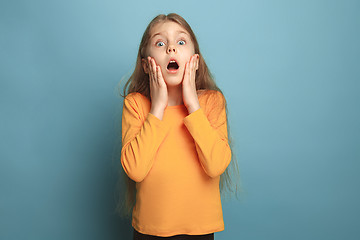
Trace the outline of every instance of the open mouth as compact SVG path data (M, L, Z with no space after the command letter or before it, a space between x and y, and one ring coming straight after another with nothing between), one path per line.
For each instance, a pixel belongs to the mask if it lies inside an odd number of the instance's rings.
M180 67L179 66L175 60L171 60L168 65L167 68L169 70L176 70Z

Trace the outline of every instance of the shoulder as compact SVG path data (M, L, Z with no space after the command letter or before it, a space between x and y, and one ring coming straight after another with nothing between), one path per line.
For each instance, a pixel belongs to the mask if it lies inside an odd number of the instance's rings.
M197 90L197 95L198 93L199 98L202 97L215 96L219 96L217 97L223 96L222 92L217 90L207 89L200 89L202 90Z
M130 92L132 93L128 93L125 98L125 99L130 100L137 100L141 98L142 94L138 92Z
M214 105L214 104L218 105L219 103L224 104L226 101L225 97L222 92L221 92L217 90L202 90L198 91L198 97L200 102L201 100L204 104L208 105L209 104Z
M150 110L151 103L150 102L145 95L142 94L138 92L132 92L128 94L127 94L124 100L124 105L129 109L132 111L136 112L139 116L140 119L145 119L145 118L147 114Z
M210 115L214 115L214 116L218 115L222 112L226 105L226 101L224 96L221 91L213 90L201 90L201 93L198 92L198 97L200 105L203 109L205 113L209 118Z
M146 96L138 92L132 92L127 95L126 96L124 101L129 101L135 104L140 105L146 104L148 101L149 103L149 101Z

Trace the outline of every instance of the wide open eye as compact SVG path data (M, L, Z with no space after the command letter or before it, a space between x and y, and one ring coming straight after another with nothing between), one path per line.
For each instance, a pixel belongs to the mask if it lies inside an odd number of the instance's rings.
M185 45L185 41L183 40L181 40L177 42L181 45Z
M165 45L164 42L160 41L156 43L157 44L155 45L160 47Z

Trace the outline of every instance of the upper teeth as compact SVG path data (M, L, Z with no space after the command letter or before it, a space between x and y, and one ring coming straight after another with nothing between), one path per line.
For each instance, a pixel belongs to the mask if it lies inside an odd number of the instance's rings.
M176 62L177 61L171 60L170 63Z

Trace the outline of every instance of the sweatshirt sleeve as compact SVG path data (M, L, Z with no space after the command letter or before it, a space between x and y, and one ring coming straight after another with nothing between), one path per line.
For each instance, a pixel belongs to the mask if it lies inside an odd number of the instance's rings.
M141 182L146 177L152 166L158 149L160 145L165 138L171 128L161 120L149 112L147 115L145 120L141 115L139 109L139 103L136 102L134 98L127 96L124 100L122 116L122 139L121 162L123 168L125 172L130 178L136 182Z
M208 116L205 115L204 111L201 107L184 118L184 124L194 139L196 148L202 168L203 168L207 175L214 178L221 175L225 171L231 160L231 150L228 143L228 138L226 117L225 100L224 96L219 92L217 91L215 98L209 97L215 100L208 101L210 110Z

